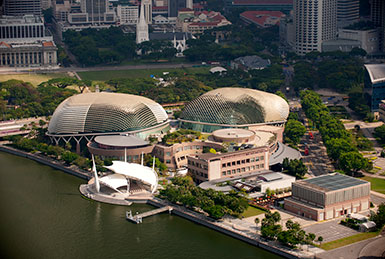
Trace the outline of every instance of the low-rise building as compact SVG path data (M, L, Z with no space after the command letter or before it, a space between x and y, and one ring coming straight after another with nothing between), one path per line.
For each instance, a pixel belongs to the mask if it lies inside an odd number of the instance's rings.
M292 185L292 197L285 199L284 208L289 211L301 216L309 218L318 221L326 220L357 212L364 211L369 209L370 195L370 183L366 181L341 174L335 173L298 181L294 182Z
M275 25L279 25L280 24L280 20L286 16L285 14L279 11L246 11L240 14L240 18L247 24L254 24L262 28L270 27Z
M378 112L380 102L385 99L385 64L366 64L365 67L364 88L365 92L371 97L370 103L372 112Z
M189 32L193 34L198 34L202 33L206 30L228 25L232 23L226 19L221 13L213 11L194 11L188 8L183 9L179 10L176 24L178 28L185 32Z
M271 63L269 59L264 59L258 56L254 55L252 56L246 56L237 58L232 61L231 62L231 67L234 69L241 69L246 71L255 69L260 70L264 69L269 66L270 66Z
M133 5L125 4L126 5L121 4L119 5L118 5L116 9L117 13L117 17L120 25L133 25L138 23L139 12L139 8L137 5Z

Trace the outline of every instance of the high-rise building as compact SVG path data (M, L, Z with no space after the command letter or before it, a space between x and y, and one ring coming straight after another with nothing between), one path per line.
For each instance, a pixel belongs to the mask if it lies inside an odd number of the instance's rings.
M50 0L41 0L41 6L43 10L45 10L51 7L52 7L52 1ZM55 1L56 3L56 0Z
M5 15L14 16L21 16L29 14L38 15L39 17L42 13L41 2L41 0L5 0L4 5L4 13Z
M380 28L380 50L384 52L385 50L385 0L371 0L370 2L371 12L370 17L371 15L371 20L374 24L376 26Z
M310 52L315 51L321 52L322 42L336 38L337 30L337 19L336 15L337 3L336 5L337 0L294 0L294 14L295 36L295 52L299 55L303 55Z
M338 27L342 28L358 21L359 19L359 0L337 0L337 23Z
M178 10L187 7L187 1L189 0L168 0L168 16L171 17L177 17L178 15Z
M89 21L95 22L99 22L104 21L104 14L106 14L108 1L106 0L82 0L81 5L81 9L83 13L87 13Z

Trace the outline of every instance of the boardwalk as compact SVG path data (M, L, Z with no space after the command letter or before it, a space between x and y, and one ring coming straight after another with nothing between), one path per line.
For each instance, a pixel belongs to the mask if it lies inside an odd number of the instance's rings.
M139 214L138 214L134 216L132 215L132 211L127 211L126 214L126 219L138 224L141 223L143 218L158 214L167 211L169 211L170 214L173 209L171 206L165 206L163 207L149 211Z

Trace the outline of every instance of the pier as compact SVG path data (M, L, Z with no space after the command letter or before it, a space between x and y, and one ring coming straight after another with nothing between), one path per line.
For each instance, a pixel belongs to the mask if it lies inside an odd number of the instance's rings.
M149 211L139 214L133 216L131 209L130 211L126 211L126 219L133 222L137 224L142 223L143 218L158 214L167 211L169 211L170 214L173 209L171 206L165 206L163 207Z

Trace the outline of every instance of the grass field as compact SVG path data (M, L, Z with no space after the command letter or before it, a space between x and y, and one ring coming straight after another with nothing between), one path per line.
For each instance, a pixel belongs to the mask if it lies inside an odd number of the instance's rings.
M251 206L247 206L249 207L243 212L242 216L246 218L247 217L256 216L264 213L266 212L262 210Z
M372 238L378 235L378 232L368 232L364 233L361 233L351 236L336 240L321 244L319 247L325 250L329 250L344 246L361 241L367 239Z
M70 77L65 73L49 73L43 74L31 73L27 73L25 74L0 74L0 82L2 82L7 81L12 79L21 80L26 82L30 82L32 85L36 86L43 82L53 78L68 77Z
M148 69L139 69L123 70L101 71L96 71L78 72L78 75L84 80L106 81L111 79L124 78L149 78L151 74L157 77L161 77L163 74L163 72L178 72L190 74L205 73L209 73L209 67L198 67L196 68L170 68Z
M375 178L366 176L361 179L363 179L370 182L371 184L371 190L381 193L385 194L385 180L383 179Z

